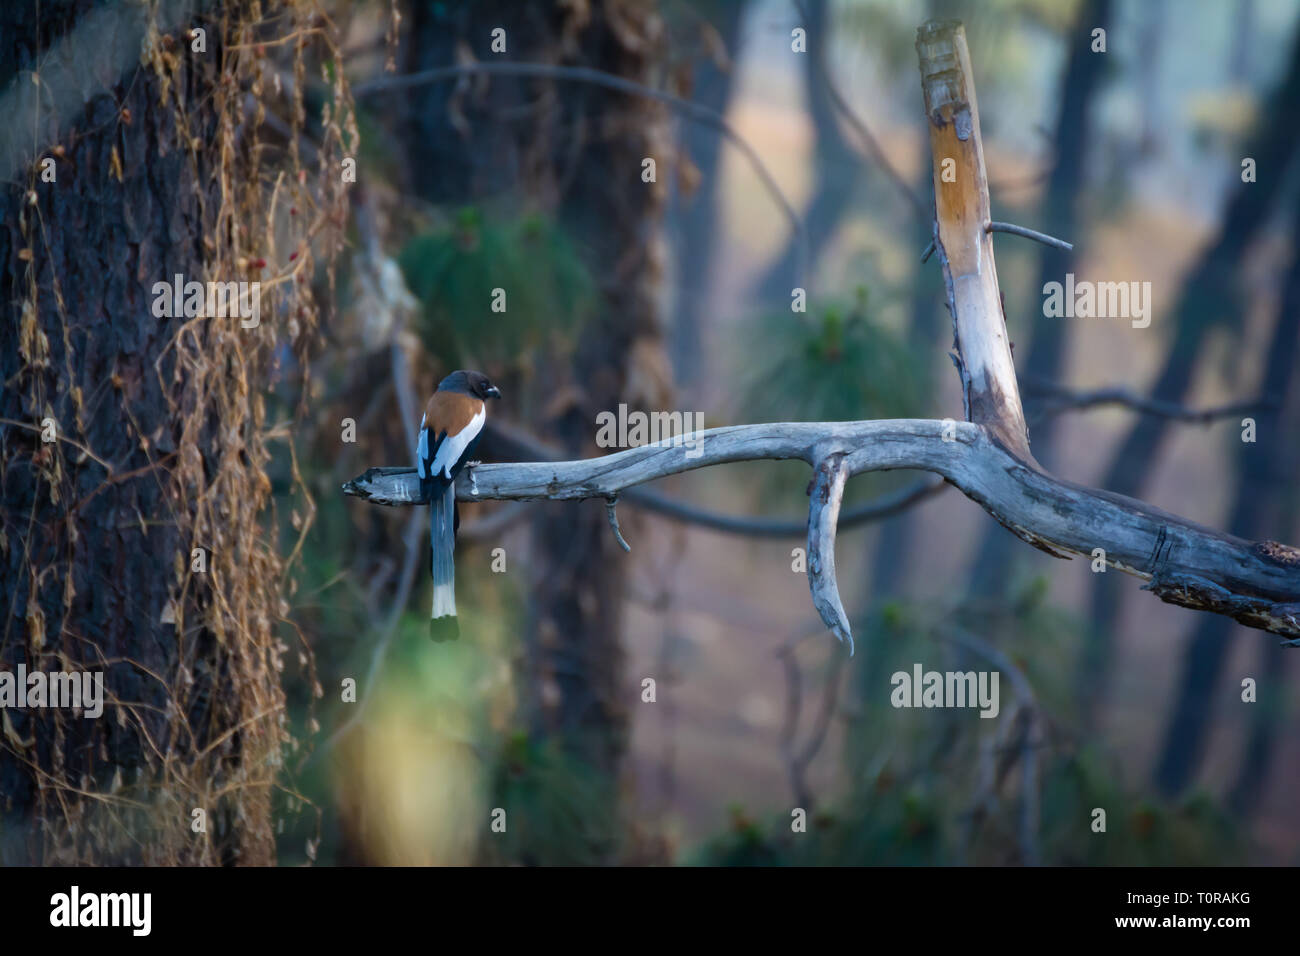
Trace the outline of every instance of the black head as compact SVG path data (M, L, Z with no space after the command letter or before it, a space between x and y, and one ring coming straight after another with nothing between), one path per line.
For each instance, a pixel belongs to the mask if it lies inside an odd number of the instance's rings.
M470 370L458 370L448 375L439 385L439 391L450 391L473 396L485 400L492 398L501 398L501 394L498 388L481 372Z

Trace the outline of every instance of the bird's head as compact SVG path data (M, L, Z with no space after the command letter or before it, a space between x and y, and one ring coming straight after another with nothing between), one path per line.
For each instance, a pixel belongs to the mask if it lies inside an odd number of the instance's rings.
M498 399L502 397L500 391L485 374L477 371L466 371L458 373L464 376L463 388L466 393L484 400L494 398Z

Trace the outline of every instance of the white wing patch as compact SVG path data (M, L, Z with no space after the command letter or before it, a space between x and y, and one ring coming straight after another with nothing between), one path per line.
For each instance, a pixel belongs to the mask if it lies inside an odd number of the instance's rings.
M446 437L438 448L430 469L430 474L435 476L440 473L447 478L451 478L450 471L456 466L468 445L480 432L484 424L486 416L486 406L481 404L480 410L468 424L456 435ZM427 440L423 436L428 434L422 431L422 440L426 447L425 453L427 456Z
M417 470L420 478L424 479L427 477L425 469L425 463L428 457L428 433L426 427L426 423L427 415L423 415L420 427L417 450Z

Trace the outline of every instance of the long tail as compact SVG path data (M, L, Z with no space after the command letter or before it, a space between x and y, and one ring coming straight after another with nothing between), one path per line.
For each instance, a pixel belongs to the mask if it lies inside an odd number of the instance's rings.
M451 482L442 492L434 491L435 496L430 504L431 572L434 584L430 631L431 637L436 641L454 639L460 635L456 614L454 572L455 510L455 485Z

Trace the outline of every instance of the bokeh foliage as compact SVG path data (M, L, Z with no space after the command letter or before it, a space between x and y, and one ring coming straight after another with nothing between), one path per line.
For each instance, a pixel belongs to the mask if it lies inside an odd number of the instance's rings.
M413 237L404 247L398 259L408 286L423 305L419 331L430 353L444 358L448 367L491 367L515 361L529 350L548 341L560 343L592 313L596 303L595 286L574 242L557 222L537 212L508 217L488 215L479 207L464 207L448 223ZM493 311L494 292L497 288L505 292L505 309Z
M1077 620L1049 603L1045 577L1029 577L1017 583L1008 602L965 599L947 608L888 600L854 626L862 636L862 658L850 669L853 697L845 736L842 791L808 813L806 833L793 833L789 812L760 820L733 806L729 824L687 859L707 865L1003 865L1024 863L1030 851L1043 863L1059 865L1220 865L1245 858L1247 844L1239 827L1204 795L1166 804L1143 798L1127 784L1115 762L1076 733L1069 676L1070 649L1082 634ZM895 709L890 702L890 675L921 662L925 670L996 670L1000 667L947 638L971 633L996 636L996 648L1023 674L1033 691L1038 727L1027 740L997 733L1015 719L1013 686L1004 668L999 685L1000 713L995 720L980 720L975 709ZM1032 852L1025 841L1023 767L1028 745L1037 760ZM1106 832L1093 832L1095 808L1106 810ZM992 767L997 783L989 789L984 774Z
M897 335L876 320L869 289L859 285L850 300L813 303L807 313L781 311L765 314L757 320L752 350L746 350L748 364L743 374L744 416L751 421L838 421L906 417L917 414L921 401L918 384L920 377L917 363Z

